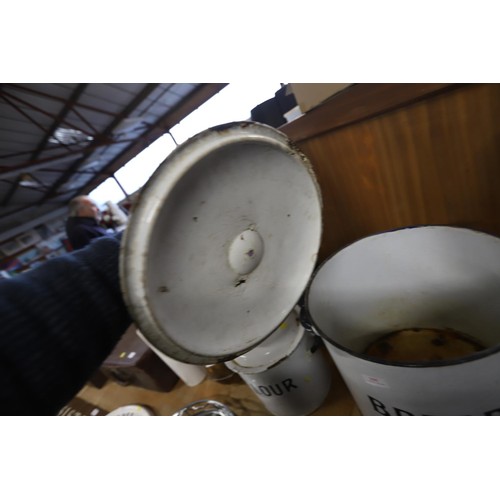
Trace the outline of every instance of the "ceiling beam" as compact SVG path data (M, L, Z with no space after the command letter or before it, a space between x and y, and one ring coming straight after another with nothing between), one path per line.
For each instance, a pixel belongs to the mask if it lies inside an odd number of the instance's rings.
M23 115L26 118L38 128L42 130L44 133L48 133L48 129L39 123L27 113L19 106L12 101L9 94L7 94L0 92L0 97L19 113ZM70 149L67 146L61 143L66 149Z
M21 173L28 173L45 168L54 166L64 162L74 160L83 155L83 151L79 151L51 157L25 163L12 167L0 166L0 179L6 179L14 177Z
M110 145L131 143L133 139L127 139L115 141L107 141L99 139L88 143L83 149L77 150L72 150L64 154L52 156L47 158L39 159L31 162L29 161L17 164L18 165L0 165L0 179L14 176L20 172L29 172L37 170L44 170L55 163L66 160L74 160L77 156L89 153L100 147ZM56 148L50 148L45 151L52 151ZM59 173L63 173L67 170L59 170Z
M25 87L21 85L15 84L4 84L2 88L9 88L17 90L22 92L29 93L44 97L66 103L67 99L49 94L38 90ZM109 112L99 108L81 103L78 103L78 107L113 117L115 117L116 113Z
M69 99L55 119L47 132L38 145L36 149L32 154L30 158L30 162L36 160L45 148L49 140L77 101L80 96L84 91L88 84L79 84L75 89L71 95Z
M21 179L21 173L16 180L12 183L4 197L1 202L0 205L1 206L5 207L10 200L13 196L19 186Z
M128 148L123 151L119 156L104 169L109 175L113 175L117 170L123 166L143 150L150 144L169 131L174 126L191 113L219 92L229 84L225 83L209 83L202 86L192 93L170 112L162 117L149 129ZM96 178L90 180L81 190L82 193L88 193L100 184L100 179Z
M144 87L124 109L118 114L98 137L107 138L116 126L139 106L160 84L146 84ZM75 161L67 170L49 189L45 196L40 200L39 205L43 204L48 199L55 196L58 189L68 181L78 169L83 162L90 156L90 152L81 158Z
M59 115L52 113L46 111L30 102L23 99L10 93L0 90L0 94L3 98L8 97L18 102L39 113L51 118L52 124L59 120ZM81 127L67 121L63 117L58 123L58 125L63 124L72 129L75 129L85 134L85 135L92 136L92 132L85 130Z
M142 110L142 114L146 114L149 110L152 107L168 93L171 87L175 85L174 83L170 83L158 93L154 99L152 99L150 103Z
M30 174L26 178L25 174L21 174L15 181L7 180L0 180L0 182L5 183L12 187L14 185L16 189L21 188L35 191L44 193L46 192L46 188L39 180L35 179L35 177ZM39 184L39 186L29 185L24 185L22 181L27 180L31 177L35 183ZM0 203L0 206L5 206L9 200L5 202Z
M1 160L23 156L32 155L36 150L37 149L32 149L34 150L20 151L15 153L11 153L3 155L0 156L0 160ZM54 145L45 149L44 153L55 151L59 151L63 146L66 150L68 148L67 145L55 144ZM0 131L0 135L2 131L2 129L1 128Z

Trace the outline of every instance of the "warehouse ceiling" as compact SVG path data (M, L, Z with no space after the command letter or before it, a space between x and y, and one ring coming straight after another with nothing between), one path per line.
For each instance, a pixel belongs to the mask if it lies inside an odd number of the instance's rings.
M52 218L65 214L68 201L76 195L87 194L111 176L131 159L223 88L227 84L181 83L146 84L142 83L105 83L59 84L48 83L12 84L0 84L0 241Z

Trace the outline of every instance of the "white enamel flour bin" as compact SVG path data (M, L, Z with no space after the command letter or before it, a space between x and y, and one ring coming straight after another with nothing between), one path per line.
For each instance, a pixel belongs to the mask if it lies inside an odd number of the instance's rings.
M140 193L122 240L120 260L120 277L126 303L135 323L149 343L170 358L193 365L207 365L234 360L251 351L277 330L299 301L309 281L315 266L321 237L321 195L309 161L284 134L269 126L250 122L238 122L213 128L199 134L177 148L158 168ZM274 379L271 385L283 381L286 385L282 401L292 395L299 378L317 389L318 395L298 406L294 404L270 405L271 411L281 414L300 414L312 411L324 394L331 378L328 373L323 381L312 366L318 360L318 373L324 369L321 357L309 351L309 336L298 329L290 333L291 341L274 361L277 367L265 366L270 375L279 372L280 381Z
M252 350L225 364L232 370L239 374L260 399L269 411L275 415L308 415L318 408L324 401L330 388L332 375L331 366L322 349L323 344L320 338L305 330L299 320L299 313L295 309L272 335Z

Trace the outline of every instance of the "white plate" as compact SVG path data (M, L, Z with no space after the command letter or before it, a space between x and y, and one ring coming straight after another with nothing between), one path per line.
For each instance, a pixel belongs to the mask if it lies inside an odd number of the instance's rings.
M146 407L139 405L128 405L117 408L106 415L107 416L152 416L154 415L152 411Z

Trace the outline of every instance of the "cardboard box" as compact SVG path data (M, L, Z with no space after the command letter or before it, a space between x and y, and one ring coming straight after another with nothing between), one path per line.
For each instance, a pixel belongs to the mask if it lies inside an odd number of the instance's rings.
M343 90L353 84L349 83L290 83L289 85L303 114L317 106L335 94Z

